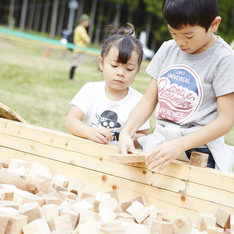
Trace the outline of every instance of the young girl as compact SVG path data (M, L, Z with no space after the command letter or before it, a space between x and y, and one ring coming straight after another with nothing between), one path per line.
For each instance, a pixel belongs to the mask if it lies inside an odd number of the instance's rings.
M133 82L139 70L142 61L143 51L141 43L131 35L134 31L134 27L128 23L128 27L115 29L110 37L104 41L102 48L101 55L99 59L99 67L103 74L104 81L94 82L90 82L84 85L70 103L71 107L65 122L67 130L74 135L92 140L99 143L107 144L111 141L116 143L118 139L118 134L121 130L127 121L131 112L142 97L142 94L130 87L129 87ZM141 136L148 134L149 126L149 121L146 121L136 132L133 136L133 140L137 144L134 146L138 147L136 139Z
M222 18L218 15L218 8L216 0L205 0L201 1L187 0L164 0L163 5L163 14L168 24L168 28L171 34L173 39L164 43L158 51L147 68L147 73L152 77L144 96L136 107L120 135L119 145L121 153L134 152L134 148L131 140L131 136L136 130L152 113L156 106L156 128L153 134L143 137L139 140L147 154L147 163L151 169L155 168L162 169L174 160L182 156L186 159L190 158L191 151L195 151L204 152L209 154L208 167L215 168L225 171L231 171L233 166L234 158L234 148L225 144L223 136L231 130L234 123L234 110L233 106L234 100L234 52L224 40L215 34ZM137 120L134 116L138 116Z

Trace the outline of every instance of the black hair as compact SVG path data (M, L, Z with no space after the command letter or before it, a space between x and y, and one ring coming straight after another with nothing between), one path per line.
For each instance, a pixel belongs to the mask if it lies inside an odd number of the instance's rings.
M217 0L164 0L163 2L162 9L164 17L167 22L172 28L179 29L184 26L189 25L193 26L198 25L202 27L207 31L211 25L212 22L218 14L218 7Z
M124 27L116 28L110 25L107 30L108 30L111 35L110 37L105 40L102 46L101 55L102 59L103 58L107 55L109 51L112 46L116 46L119 50L119 54L117 60L118 63L127 64L127 63L130 58L132 54L132 51L135 50L137 51L139 55L138 60L138 67L140 68L141 63L143 58L143 47L140 41L131 35L134 33L135 29L133 25L129 23Z

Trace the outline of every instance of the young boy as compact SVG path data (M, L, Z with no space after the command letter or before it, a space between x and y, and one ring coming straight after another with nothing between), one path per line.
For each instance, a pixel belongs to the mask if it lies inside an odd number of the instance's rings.
M155 168L162 169L175 159L182 158L189 159L192 150L209 153L208 167L216 168L225 171L231 171L233 166L234 148L225 144L223 136L231 130L234 122L234 52L224 40L215 34L221 21L221 17L218 14L218 8L216 0L164 0L162 8L168 27L173 39L163 44L154 57L146 70L148 74L152 77L143 98L133 111L127 123L121 132L119 144L120 152L125 153L135 151L131 138L136 130L152 113L156 106L156 128L153 134L138 139L143 148L147 153L147 163L151 169Z

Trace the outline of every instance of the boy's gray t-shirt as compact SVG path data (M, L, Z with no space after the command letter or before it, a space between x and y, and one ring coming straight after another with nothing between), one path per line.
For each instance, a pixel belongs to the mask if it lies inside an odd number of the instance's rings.
M234 92L234 53L231 48L222 38L218 37L218 39L214 46L202 53L198 54L189 54L180 50L177 44L172 40L165 42L158 51L148 66L146 72L152 77L158 80L158 102L156 110L156 114L157 122L166 125L172 122L185 126L203 126L215 119L217 116L217 97Z

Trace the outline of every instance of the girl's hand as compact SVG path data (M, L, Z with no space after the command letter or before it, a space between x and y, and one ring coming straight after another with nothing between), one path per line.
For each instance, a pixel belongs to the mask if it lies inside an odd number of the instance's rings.
M114 130L115 129L108 129L104 127L100 126L96 128L90 128L89 138L87 139L94 141L98 143L106 144L110 143L109 142L112 138L113 137L112 134Z
M162 144L157 146L157 148L156 148L146 155L146 164L150 166L148 167L151 169L158 168L158 170L162 170L164 168L170 163L174 160L183 152L184 152L183 146L180 139L182 138L179 138L174 140L168 141Z

